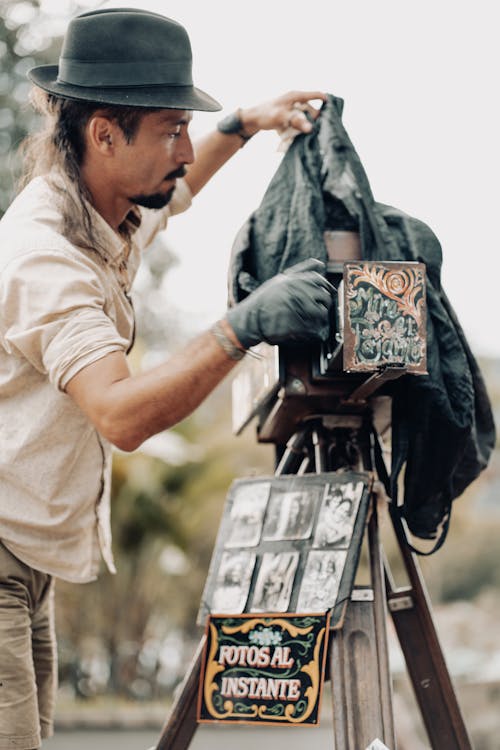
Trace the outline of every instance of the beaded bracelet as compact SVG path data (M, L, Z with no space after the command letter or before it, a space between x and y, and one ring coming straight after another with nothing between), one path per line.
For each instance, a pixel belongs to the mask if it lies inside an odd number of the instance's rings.
M230 358L236 361L241 360L245 355L247 353L245 349L241 348L234 344L224 331L220 321L218 321L212 326L211 330L217 342Z

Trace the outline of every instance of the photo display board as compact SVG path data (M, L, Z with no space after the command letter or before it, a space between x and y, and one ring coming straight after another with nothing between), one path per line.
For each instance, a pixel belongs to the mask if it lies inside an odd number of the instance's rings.
M364 472L330 472L304 476L290 475L235 480L229 489L199 611L198 624L204 624L208 615L237 615L245 613L317 613L331 611L331 627L339 627L353 586L368 509L372 480L371 474Z

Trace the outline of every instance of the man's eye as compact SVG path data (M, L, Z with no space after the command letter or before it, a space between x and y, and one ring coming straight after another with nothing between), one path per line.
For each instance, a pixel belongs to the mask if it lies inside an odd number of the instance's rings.
M167 133L167 138L170 139L174 140L178 138L180 135L180 129L179 131L171 132L172 133Z

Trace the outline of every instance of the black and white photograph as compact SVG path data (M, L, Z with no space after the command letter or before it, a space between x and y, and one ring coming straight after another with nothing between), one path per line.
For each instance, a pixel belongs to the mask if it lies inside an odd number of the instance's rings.
M270 482L257 482L238 486L229 517L230 521L227 538L224 545L226 548L245 547L252 547L257 546L261 538L263 521L271 485Z
M358 522L362 528L366 517L370 477L361 478L359 473L324 479L312 477L286 477L239 480L230 490L217 543L217 548L205 587L198 622L203 623L207 613L236 614L247 612L288 612L292 605L297 612L299 594L301 611L323 612L335 605L338 585L353 543L353 534Z
M217 577L215 583L215 588L212 599L212 609L213 613L230 614L239 614L244 610L248 597L250 583L257 556L253 552L241 551L239 552L224 552L222 556Z
M262 556L262 560L254 592L250 612L285 612L288 608L292 591L295 574L299 560L299 553L295 552L288 553L266 553Z
M314 537L314 547L335 546L345 548L349 546L364 486L362 482L349 482L336 485L328 492L325 490Z
M297 611L303 613L315 613L327 611L335 605L347 555L347 549L329 552L319 551L311 551L308 556L303 577L297 605Z
M311 535L314 517L314 513L319 495L319 489L315 487L304 491L281 491L273 488L269 502L263 536L264 540L280 540L307 539Z

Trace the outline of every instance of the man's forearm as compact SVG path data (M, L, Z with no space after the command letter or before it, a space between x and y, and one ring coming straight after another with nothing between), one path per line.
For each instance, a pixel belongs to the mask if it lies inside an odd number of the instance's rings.
M143 374L131 376L124 351L112 352L84 368L73 377L66 386L66 390L102 435L118 447L127 450L134 450L147 438L172 426L192 412L234 366L248 348L262 342L278 344L295 341L324 340L329 336L333 288L324 275L324 263L311 257L264 282L245 299L227 311L226 316L210 331L199 336L183 350L161 365Z
M211 332L206 332L197 337L185 348L171 357L164 363L146 372L135 375L130 374L124 355L120 352L111 353L72 378L66 389L105 438L121 449L128 451L134 450L147 438L172 426L190 414L233 368L236 363L221 347ZM225 331L236 341L228 326Z

